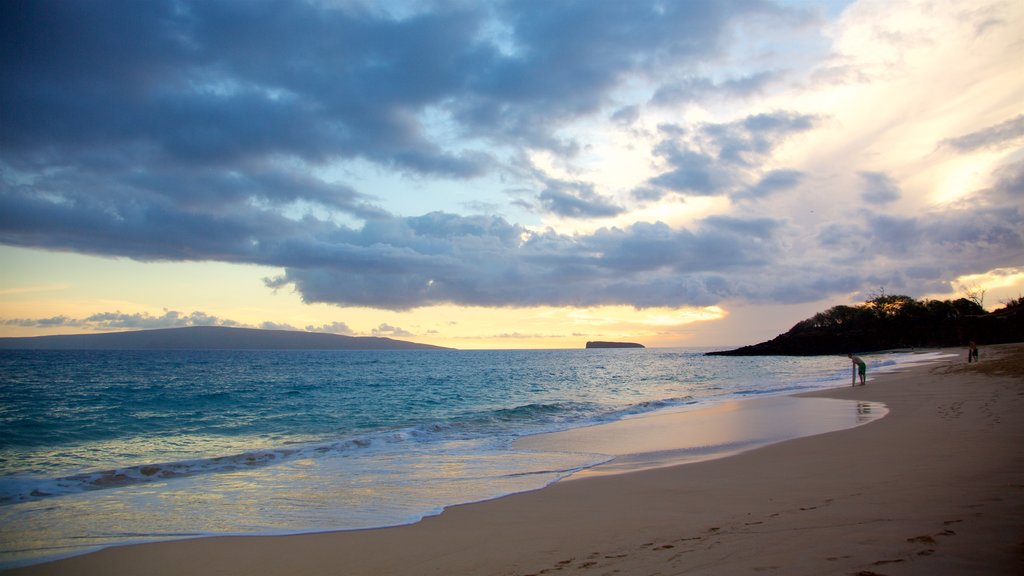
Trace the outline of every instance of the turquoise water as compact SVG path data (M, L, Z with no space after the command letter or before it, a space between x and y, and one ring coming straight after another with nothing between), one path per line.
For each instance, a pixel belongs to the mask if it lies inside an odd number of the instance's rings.
M609 458L598 454L539 453L512 450L512 442L522 436L614 421L630 415L751 396L775 395L845 385L851 373L846 357L753 358L708 357L699 352L659 349L474 351L0 351L0 566L70 554L106 545L213 534L275 534L375 527L412 522L449 506L538 488ZM910 355L867 357L872 367L897 365Z

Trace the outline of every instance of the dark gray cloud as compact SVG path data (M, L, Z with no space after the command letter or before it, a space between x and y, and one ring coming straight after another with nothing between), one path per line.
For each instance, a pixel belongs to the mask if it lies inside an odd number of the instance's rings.
M448 122L451 135L473 137L504 146L526 146L574 153L580 145L557 135L560 126L603 107L626 76L652 74L662 64L685 68L724 49L724 38L734 22L751 14L789 19L794 15L761 0L742 0L675 3L559 2L432 3L400 18L388 14L385 8L357 3L182 1L133 2L98 0L94 2L30 2L7 6L0 27L0 173L3 183L0 211L8 213L0 240L15 245L50 247L145 258L185 259L215 252L220 242L262 245L288 233L258 233L268 223L287 231L295 226L270 214L310 204L361 219L383 216L372 200L347 186L321 180L310 169L341 160L362 159L383 167L424 176L468 178L496 169L497 163L485 146L454 148L431 132L432 121ZM548 189L539 205L564 215L612 214L618 209L589 190ZM69 242L82 234L65 230L81 223L96 236L80 245ZM187 241L165 237L182 225ZM220 252L239 258L240 246L225 246ZM507 31L499 40L487 34L496 28ZM94 233L104 219L111 226L101 234ZM45 220L55 223L46 233L39 233ZM14 223L14 213L28 220Z
M575 144L559 139L549 126L594 112L609 103L609 96L627 74L650 74L667 64L673 67L685 66L722 52L731 23L750 15L768 15L785 20L798 19L800 15L760 0L736 0L720 2L659 2L577 1L550 3L543 0L530 0L496 4L496 13L511 29L515 52L507 55L487 50L480 56L486 61L469 80L470 90L452 106L455 116L476 135L504 138L516 137L533 145L571 153Z
M190 164L222 164L280 155L314 163L337 158L357 157L419 173L467 177L487 170L487 154L448 151L428 135L422 114L432 108L451 115L465 134L563 149L553 129L568 119L595 112L627 73L646 73L665 61L689 63L719 53L731 22L750 14L791 15L760 0L673 3L561 2L526 1L471 4L434 4L402 19L356 4L193 1L144 3L102 0L94 2L32 2L9 7L2 24L0 106L4 111L2 143L11 160L38 161L46 152L81 153L83 148L144 148L160 160ZM496 20L509 30L510 54L484 32Z
M1024 171L1024 163L1005 168L995 187L977 192L960 205L909 215L889 214L869 206L857 211L857 216L846 223L824 225L815 240L816 245L826 250L832 267L847 267L860 270L875 268L880 275L886 269L889 278L874 279L863 277L867 286L873 283L895 289L912 287L917 291L949 289L937 280L986 271L1024 261L1024 213L1013 191Z
M156 195L121 189L113 184L107 194L91 194L74 189L55 191L34 185L14 185L5 180L0 182L0 240L7 244L74 251L93 254L126 256L143 260L220 260L238 262L266 263L266 247L296 235L312 233L319 224L294 221L270 211L246 204L223 204L217 209L195 209Z
M796 251L788 221L780 218L715 216L678 228L655 222L574 235L534 230L496 216L462 216L440 211L405 218L384 211L374 193L321 176L338 163L358 160L390 174L457 180L486 175L515 178L529 208L570 218L614 217L625 209L588 182L560 181L511 165L527 149L546 149L569 157L586 147L563 128L595 114L629 126L638 120L639 103L618 100L632 81L665 84L647 104L755 94L777 78L772 71L723 80L704 79L702 65L724 54L739 21L754 16L789 25L801 18L764 0L652 1L533 1L424 4L399 18L377 5L358 2L99 1L12 2L0 20L0 244L153 260L220 261L268 265L285 269L268 287L294 286L305 301L399 309L442 303L491 306L631 304L637 306L712 304L733 297L790 302L817 299L880 280L911 283L912 270L977 270L987 263L1021 262L1021 168L1007 166L981 200L951 213L899 217L875 211L844 225L824 228ZM760 199L801 186L806 175L768 162L779 145L817 126L817 117L779 109L724 123L661 125L656 152L666 170L633 192L644 202L670 195ZM959 152L1006 144L1021 136L1020 117L943 143ZM112 314L89 319L50 318L42 323L90 322L98 326L129 327L178 322L221 321L168 314L161 318ZM880 175L867 175L867 200L890 202L898 191ZM882 257L908 263L905 270L876 277L860 272ZM340 322L321 329L343 333L349 328Z
M80 154L86 146L104 149L145 148L159 161L216 166L281 155L316 163L332 158L359 157L419 172L467 176L482 172L481 159L446 152L425 138L413 116L425 106L451 95L463 78L457 71L474 44L465 41L478 29L479 16L456 11L437 12L400 22L355 9L322 9L311 3L163 2L146 3L101 1L97 2L41 2L18 5L5 16L0 104L5 111L2 143L12 159L29 162L46 153Z
M996 184L991 192L999 197L1013 202L1017 202L1024 197L1024 161L1021 161L1001 167L995 171L996 180Z
M693 76L663 85L657 89L650 102L655 105L674 105L684 102L700 101L712 96L718 99L734 97L747 97L760 93L770 84L779 79L779 74L772 72L760 72L749 75L717 82L710 78Z
M789 138L812 128L818 119L814 116L785 111L757 114L729 123L708 123L693 127L667 125L659 128L665 137L654 150L671 169L650 179L648 185L634 192L635 198L657 198L669 193L698 196L711 196L729 194L747 197L770 193L790 184L795 184L799 174L791 170L778 170L762 176L757 183L752 182L753 174L760 174L761 165L774 149Z
M307 301L354 305L373 305L401 309L451 302L483 306L632 304L640 307L717 302L730 292L729 283L721 279L725 272L756 274L763 270L776 250L780 222L768 219L708 218L693 230L675 230L661 223L602 229L591 235L566 236L550 231L536 234L498 218L460 216L437 213L422 217L378 222L368 230L346 236L344 245L294 246L309 252L323 250L331 253L329 259L311 253L289 255L285 260L319 262L316 266L290 266L280 278L268 279L268 285L276 288L292 284Z
M867 204L858 208L842 221L822 223L813 239L803 239L795 248L806 257L800 258L780 258L773 268L773 279L765 283L762 295L744 293L744 297L757 301L802 301L796 295L804 294L808 300L833 294L861 292L882 286L890 293L904 292L913 295L948 292L951 280L963 275L980 273L1024 262L1024 214L1019 196L1024 174L1024 162L1000 168L992 188L976 191L958 203L907 214L887 212L884 204ZM865 178L867 185L880 179L883 190L892 184L884 174L868 173Z
M770 277L763 278L761 282L753 282L746 280L738 284L738 295L751 302L767 303L796 304L815 301L835 294L848 294L861 289L866 285L877 286L877 282L867 278L856 268L832 268L809 263L798 266L778 266ZM894 282L888 282L886 286L894 286Z
M865 172L859 174L863 183L864 188L861 194L862 199L868 204L875 205L882 205L890 203L897 200L902 196L898 185L895 180L886 174L877 172Z
M547 188L539 194L538 199L544 211L564 217L573 218L587 218L615 216L624 212L624 208L614 204L611 200L600 195L594 191L593 185L582 182L566 182L549 180Z
M720 124L707 124L704 129L705 136L719 151L718 157L723 161L738 166L755 166L767 156L777 146L792 136L812 129L818 119L814 116L790 111L776 111L778 112L755 114L735 122Z
M618 124L627 126L632 124L638 120L640 116L640 107L637 105L631 105L620 108L611 115L610 119Z
M664 141L655 150L673 169L650 179L648 184L664 192L656 197L661 198L665 191L697 196L711 196L723 194L737 185L739 175L718 162L714 156L686 148L674 141ZM645 197L652 197L651 188L647 187L643 188Z
M735 199L760 199L795 188L804 180L805 174L801 171L789 169L782 169L770 171L764 174L758 182L750 186L746 189L733 195Z
M963 153L972 152L977 150L1001 148L1012 145L1019 140L1024 139L1024 114L1003 122L980 130L956 137L947 139L940 142L940 146L946 146Z

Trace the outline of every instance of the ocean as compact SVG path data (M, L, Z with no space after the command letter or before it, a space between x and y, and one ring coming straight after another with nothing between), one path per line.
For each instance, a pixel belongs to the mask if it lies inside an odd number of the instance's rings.
M0 568L75 554L110 545L210 535L283 534L388 526L413 522L451 506L536 489L609 460L608 454L528 451L512 447L517 438L617 421L659 411L697 408L740 398L772 396L849 385L851 367L846 357L720 357L679 349L518 350L512 351L0 351ZM869 374L921 359L919 354L868 355Z

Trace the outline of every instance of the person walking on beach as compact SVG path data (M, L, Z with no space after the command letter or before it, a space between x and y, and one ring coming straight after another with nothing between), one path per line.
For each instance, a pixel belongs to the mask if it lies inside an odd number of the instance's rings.
M976 344L973 340L969 342L968 359L968 363L974 362L978 362L978 349Z
M853 365L856 365L860 380L860 385L865 385L867 365L861 358L850 353L848 356L851 360ZM855 386L855 379L854 384Z

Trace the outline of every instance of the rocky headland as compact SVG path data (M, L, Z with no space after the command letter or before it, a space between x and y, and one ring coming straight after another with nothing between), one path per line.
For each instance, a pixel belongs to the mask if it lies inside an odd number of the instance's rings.
M787 332L768 341L731 350L710 352L709 355L753 356L762 355L785 355L800 356L838 354L911 348L967 346L972 340L979 345L1024 342L1024 298L1013 299L1000 309L988 313L978 302L964 298L956 300L918 300L902 295L881 295L858 306L837 306L798 323Z

